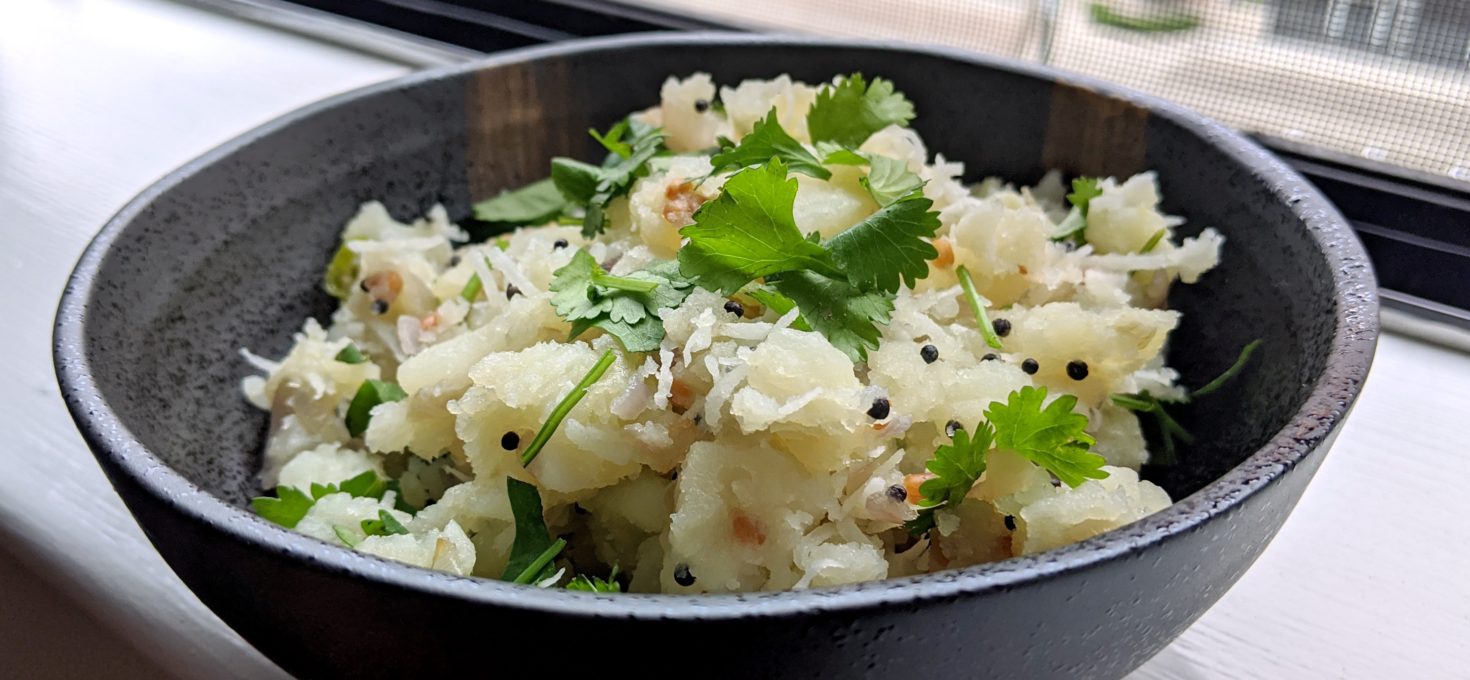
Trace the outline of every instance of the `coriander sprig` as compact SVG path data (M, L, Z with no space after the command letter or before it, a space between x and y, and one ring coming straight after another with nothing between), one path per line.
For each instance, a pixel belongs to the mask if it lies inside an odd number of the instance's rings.
M969 302L977 321L977 328L987 346L999 350L1003 349L999 336L995 332L987 311L988 300L979 294L975 286L970 273L964 265L959 265L956 269L956 275Z
M1198 389L1186 392L1183 397L1158 397L1145 390L1135 393L1121 393L1111 395L1111 401L1117 405L1140 414L1152 416L1159 431L1163 450L1154 464L1169 465L1177 462L1176 449L1176 439L1190 445L1196 439L1167 411L1166 404L1189 404L1193 399L1213 393L1242 372L1262 341L1257 338L1244 346L1230 367Z
M933 237L940 224L930 202L917 189L824 243L817 234L803 236L794 221L794 205L798 187L779 158L773 158L764 164L743 170L727 180L721 195L695 212L694 224L679 231L690 240L677 254L682 277L707 289L733 294L752 281L763 278L774 291L796 303L807 323L855 361L865 359L867 350L877 348L879 324L888 324L894 295L901 284L911 285L928 274L926 261L939 255L926 239Z
M1065 196L1073 206L1056 231L1050 238L1054 241L1069 241L1079 246L1085 244L1085 232L1091 200L1102 194L1100 178L1079 177L1072 181L1072 191Z
M591 386L601 378L616 358L612 350L606 350L587 373L573 388L570 392L561 399L521 456L522 467L528 466L541 451L564 419L587 393Z
M853 73L837 83L824 86L819 92L807 116L808 129L813 143L832 142L856 149L874 133L890 125L904 126L915 117L914 106L902 93L897 92L892 81L875 77L869 85L860 73Z
M390 483L380 479L374 470L368 470L349 479L333 484L312 484L307 491L281 485L275 489L276 497L257 497L251 500L251 505L258 515L274 523L287 528L294 528L305 516L318 499L333 493L347 493L354 497L369 497L379 499L391 488Z
M1045 388L1026 386L1009 394L1006 403L992 402L985 412L986 418L995 428L997 446L1014 452L1047 470L1068 486L1075 487L1090 479L1103 479L1109 475L1100 468L1107 462L1103 457L1089 450L1096 440L1085 431L1089 423L1087 416L1073 412L1078 398L1066 393L1046 404L1047 392Z
M956 508L986 472L988 453L994 449L1011 451L1044 469L1069 486L1075 487L1090 479L1103 479L1109 476L1102 468L1106 460L1089 449L1096 441L1084 431L1090 422L1086 416L1074 412L1077 397L1064 394L1047 403L1047 389L1028 386L1009 393L1005 402L992 402L972 434L963 428L954 429L952 444L939 446L925 468L935 476L920 485L919 516L905 524L911 535L921 535L936 527L934 513L939 507Z
M507 494L516 527L511 551L501 579L521 584L528 584L543 579L551 562L567 543L561 539L553 541L545 524L542 501L535 485L507 476Z
M935 476L923 482L920 487L921 498L918 503L921 515L905 524L912 535L920 535L935 527L934 513L941 505L953 508L959 504L984 474L987 467L986 455L993 446L995 439L995 429L990 423L983 421L976 426L974 437L966 429L955 429L952 444L938 446L931 460L926 463L926 469Z
M599 328L618 339L629 352L649 352L657 349L666 334L658 310L679 306L692 290L692 284L681 277L674 262L661 262L621 277L606 272L585 250L579 250L567 265L555 271L550 287L553 292L552 304L559 316L571 323L570 339L574 339L590 328Z

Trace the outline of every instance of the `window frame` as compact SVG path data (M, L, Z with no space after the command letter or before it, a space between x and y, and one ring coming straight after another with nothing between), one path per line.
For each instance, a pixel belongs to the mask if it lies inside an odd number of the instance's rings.
M1376 268L1385 306L1405 311L1421 318L1470 330L1470 285L1459 285L1470 280L1470 186L1364 159L1346 156L1280 139L1253 136L1319 188L1343 212L1361 238ZM433 42L485 53L569 39L647 31L720 30L753 30L745 27L607 0L281 0L276 4L309 8L417 36Z

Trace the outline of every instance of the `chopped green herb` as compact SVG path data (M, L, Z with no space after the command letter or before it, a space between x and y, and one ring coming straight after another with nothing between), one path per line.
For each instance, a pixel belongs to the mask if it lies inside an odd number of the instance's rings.
M291 487L280 486L275 489L276 497L256 497L251 500L252 507L259 516L283 527L294 528L314 504L315 500L302 491Z
M335 252L327 268L323 281L324 290L338 300L345 300L350 294L352 288L360 272L359 258L348 246L344 241Z
M530 563L512 582L524 585L534 584L553 577L554 573L551 563L560 552L566 547L567 543L566 539L558 538Z
M855 362L865 360L868 350L877 349L880 334L877 324L888 324L893 308L893 294L880 291L866 291L855 288L845 280L831 278L814 272L799 271L782 274L770 283L780 294L795 302L807 324Z
M1191 444L1195 438L1173 418L1164 407L1164 403L1183 403L1188 400L1179 400L1161 399L1145 390L1134 394L1113 394L1110 399L1114 404L1138 413L1152 416L1159 430L1164 449L1160 458L1149 462L1166 465L1176 463L1176 439Z
M807 116L808 129L813 142L831 141L851 148L857 148L874 133L891 125L905 126L915 115L913 104L895 90L894 84L886 79L874 78L870 86L859 73L854 73L835 85L824 86L817 96Z
M294 528L314 504L316 500L333 493L343 492L355 497L368 497L380 499L389 488L389 484L378 477L374 471L368 470L354 477L335 484L311 484L310 493L291 487L279 486L275 489L276 497L255 497L250 503L258 515L283 527Z
M369 379L361 385L349 405L345 418L345 424L351 436L360 437L366 430L371 419L371 409L382 403L399 401L409 396L396 383Z
M754 279L787 271L810 270L835 278L843 277L821 245L803 237L794 221L794 205L798 182L788 178L785 163L773 158L766 164L741 171L730 178L717 198L703 205L694 215L694 223L679 232L690 239L677 253L682 274L706 289L732 294Z
M817 153L824 165L850 165L854 166L869 165L870 161L868 156L860 152L830 141L814 143Z
M473 303L483 290L483 284L477 272L470 277L460 292L460 297L469 303ZM494 268L487 257L485 261L486 268Z
M498 223L506 226L541 225L553 220L567 208L567 200L552 179L546 178L514 190L504 191L495 197L476 203L473 207L474 218L482 221Z
M1176 462L1176 439L1188 444L1194 442L1194 437L1167 412L1165 404L1186 404L1196 398L1213 393L1242 372L1261 343L1260 338L1244 345L1233 364L1222 373L1201 387L1179 398L1166 398L1154 396L1146 390L1130 394L1113 394L1110 399L1114 404L1138 413L1151 416L1154 420L1164 448L1160 457L1151 463L1167 466Z
M871 169L866 176L860 178L860 182L880 206L886 206L910 196L921 188L924 183L918 175L909 170L907 162L879 154L866 154ZM937 226L937 215L935 219Z
M335 361L353 365L364 363L368 360L354 344L350 343L340 351L334 358Z
M619 570L616 564L612 569L607 579L589 576L584 574L579 575L572 579L566 587L567 590L603 593L623 593L622 585L616 580Z
M344 492L354 497L380 499L389 488L388 483L380 478L374 471L369 470L336 484L320 485L312 484L312 493L315 498L320 498L330 493Z
M661 130L624 120L617 125L606 135L593 135L603 145L613 151L606 165L601 167L566 158L554 158L552 162L552 180L563 195L571 202L585 206L582 235L591 239L604 230L606 216L604 211L611 200L626 193L636 179L648 173L647 163L662 149L664 136Z
M822 165L821 161L784 130L779 123L776 109L772 108L766 118L757 122L751 132L742 138L738 145L725 138L719 140L720 150L710 159L715 173L763 164L774 158L779 158L791 171L806 174L823 180L831 178L831 172Z
M616 358L611 350L606 350L598 361L567 395L562 398L521 456L522 467L528 466L535 458L567 415L587 393L591 386L601 378Z
M1079 245L1085 244L1084 234L1086 226L1086 221L1081 209L1073 206L1066 216L1049 238L1054 241L1071 241Z
M987 466L986 455L993 446L996 434L994 427L989 423L983 421L977 425L973 437L967 429L955 429L952 444L938 446L931 460L926 463L926 469L936 476L925 481L920 487L921 498L918 503L922 516L906 524L912 534L919 535L934 527L933 511L941 506L953 508L959 505L985 472Z
M624 134L630 131L630 119L626 119L617 123L605 134L600 133L595 129L589 129L588 133L606 149L611 153L623 158L628 158L634 154L632 145L622 140Z
M628 351L645 352L656 350L664 336L662 321L657 315L659 309L678 307L692 290L692 284L680 277L675 262L663 262L624 276L614 276L605 271L588 252L579 249L568 264L554 272L550 289L554 292L552 303L558 315L572 324L571 340L590 328L597 327L618 338Z
M511 550L502 579L524 584L539 580L550 562L565 544L562 540L559 546L553 541L545 524L540 493L534 485L507 476L507 493L515 524L515 533Z
M361 539L357 538L348 528L337 525L333 525L332 527L335 534L347 547L354 548L359 544Z
M1078 209L1084 218L1088 215L1091 200L1102 195L1101 184L1101 179L1093 177L1077 177L1072 182L1072 191L1066 195L1068 202Z
M1071 241L1079 246L1086 244L1085 231L1087 224L1086 218L1088 214L1091 200L1102 194L1099 178L1079 177L1072 180L1072 191L1065 196L1073 207L1050 238L1054 241Z
M986 344L993 349L1003 349L998 335L994 332L993 325L990 320L986 308L988 301L978 294L970 274L965 266L961 265L956 268L956 274L977 319L977 328Z
M1005 403L992 402L985 413L987 420L994 426L996 443L999 448L1011 450L1047 470L1068 486L1076 487L1088 479L1103 479L1109 475L1100 468L1107 462L1103 457L1088 450L1096 441L1084 431L1089 422L1087 416L1072 412L1077 402L1076 396L1063 394L1046 405L1047 389L1028 386L1011 393Z
M910 287L929 273L927 261L938 257L938 252L926 238L933 238L940 224L937 213L931 210L934 203L915 188L909 193L829 240L825 246L838 268L845 272L849 282L858 287L896 293L902 283Z
M1167 229L1160 229L1156 232L1155 232L1139 251L1141 253L1149 253L1160 243L1167 233Z
M794 300L778 292L769 286L761 285L746 288L744 292L778 316L783 316L797 306ZM796 330L809 331L814 330L799 314L790 326Z
M933 235L939 222L930 209L933 203L915 192L888 206L823 245L816 233L803 238L792 216L798 184L787 177L785 164L774 158L766 164L741 171L728 180L721 195L694 214L695 224L680 230L690 240L678 253L682 275L705 288L733 294L755 279L764 277L773 290L795 302L806 322L856 361L876 346L879 332L875 324L888 322L893 295L902 282L911 284L929 272L925 260L938 254L923 237Z
M379 509L378 514L378 519L372 520L362 520L361 528L365 536L408 535L409 531L404 525L385 509Z
M1224 372L1203 386L1191 391L1189 395L1190 400L1198 397L1205 396L1218 390L1226 383L1238 375L1245 367L1262 342L1259 338L1243 346L1236 359Z
M480 294L483 288L483 284L478 274L473 274L461 290L460 297L469 303L473 303Z

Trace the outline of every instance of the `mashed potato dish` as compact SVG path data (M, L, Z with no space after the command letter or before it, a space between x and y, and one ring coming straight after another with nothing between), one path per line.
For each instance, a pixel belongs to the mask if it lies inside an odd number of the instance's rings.
M275 361L243 352L257 372L242 380L245 396L271 416L256 512L316 539L421 567L541 586L605 592L710 593L830 586L963 567L1056 548L1127 524L1170 505L1168 494L1137 474L1150 459L1140 415L1165 443L1189 438L1164 409L1218 385L1188 392L1165 362L1164 348L1181 315L1164 307L1170 285L1192 283L1217 263L1223 240L1212 228L1186 239L1174 233L1184 220L1161 213L1156 177L1045 177L1025 188L995 178L967 184L962 164L942 155L943 137L924 140L910 127L915 107L890 81L854 74L811 85L784 76L718 86L705 74L665 81L658 104L594 134L598 159L549 158L548 178L485 198L457 225L443 208L398 218L371 202L346 223L323 284L341 303L327 323L306 319L288 354Z

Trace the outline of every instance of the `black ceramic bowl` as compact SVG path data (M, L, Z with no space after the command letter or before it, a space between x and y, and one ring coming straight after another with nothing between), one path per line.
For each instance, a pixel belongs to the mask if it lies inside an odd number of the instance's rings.
M1116 677L1155 654L1221 596L1265 548L1315 472L1367 376L1376 337L1376 284L1362 248L1338 213L1298 176L1252 143L1198 116L1144 96L1037 67L946 50L748 36L684 35L611 39L511 52L475 64L419 74L312 105L234 140L163 179L119 212L86 250L59 305L55 359L65 399L88 444L160 553L207 605L265 654L302 677L432 677L455 669L501 673L633 672L684 677ZM993 174L1028 183L1050 168L1092 175L1158 170L1167 210L1227 235L1222 265L1194 286L1178 287L1171 304L1185 313L1170 358L1193 385L1220 371L1251 338L1265 340L1250 371L1180 417L1200 438L1176 466L1144 471L1180 501L1141 522L1056 551L956 571L835 588L724 596L592 595L456 577L387 562L283 530L247 512L267 419L241 399L236 382L248 370L235 352L242 345L271 356L285 351L302 317L331 310L317 283L343 223L363 201L380 198L400 217L417 215L438 201L463 218L473 199L544 176L551 155L592 156L587 131L655 102L664 77L704 69L724 83L785 73L813 82L856 70L892 78L918 106L917 128L934 149L966 163L971 181Z

